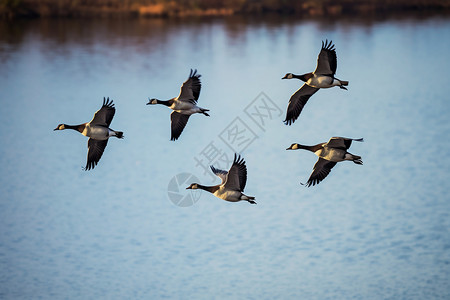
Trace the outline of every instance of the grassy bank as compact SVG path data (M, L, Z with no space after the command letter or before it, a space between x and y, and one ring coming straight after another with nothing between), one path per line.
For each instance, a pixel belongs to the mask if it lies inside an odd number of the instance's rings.
M184 17L188 16L248 14L275 13L307 15L305 16L349 15L353 14L364 15L371 15L382 14L386 12L405 11L450 11L450 0L300 0L296 1L292 0L174 0L170 1L156 0L0 0L0 15L4 17L97 17L124 16L161 17Z

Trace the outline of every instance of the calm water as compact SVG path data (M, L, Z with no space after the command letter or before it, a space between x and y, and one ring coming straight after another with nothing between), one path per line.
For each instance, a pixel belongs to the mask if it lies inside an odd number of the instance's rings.
M192 20L37 20L0 24L0 278L0 299L161 299L450 299L450 201L448 190L450 135L449 71L450 19L438 18L408 18L369 22L355 21L318 22L287 19L233 19ZM201 168L209 154L224 169L234 150L242 152L248 166L247 194L256 196L258 204L229 203L202 192L194 206L180 207L171 202L179 186L168 186L174 176L187 171L206 185L219 183ZM321 41L326 38L335 41L338 57L337 77L350 81L349 90L321 90L311 98L298 121L291 128L282 123L289 98L301 83L280 79L287 72L302 73L314 70ZM89 121L106 95L115 100L117 111L111 127L125 132L125 140L111 140L98 166L91 172L84 171L88 139L73 131L52 131L59 123L76 124ZM327 179L316 187L304 188L298 182L306 182L317 157L305 151L284 151L293 142L312 144L327 141L330 136L364 137L365 143L354 143L350 151L363 157L364 166L344 162L336 166ZM191 67L203 75L199 105L211 109L211 117L193 116L178 142L170 142L170 110L163 106L146 106L147 97L166 99L176 96ZM247 135L233 137L234 129L244 128ZM185 192L186 183L180 183L181 197Z

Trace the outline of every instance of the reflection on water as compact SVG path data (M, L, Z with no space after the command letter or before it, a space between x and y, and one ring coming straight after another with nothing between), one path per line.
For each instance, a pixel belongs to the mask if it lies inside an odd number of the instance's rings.
M240 298L437 299L450 297L447 281L449 276L449 209L446 180L450 164L441 158L448 154L450 133L447 77L450 22L445 17L394 17L383 20L340 19L325 21L268 16L256 18L96 20L42 19L0 23L0 118L2 122L0 154L0 295L4 298L98 298L108 294L113 298ZM219 182L196 165L195 157L214 141L223 153L232 155L232 150L221 141L223 131L238 118L253 130L256 137L243 153L248 165L247 192L256 196L258 206L225 202L203 193L193 207L179 208L167 196L169 182L179 173L190 173L207 185ZM336 43L338 62L337 77L350 80L349 90L329 89L316 92L293 127L284 126L282 122L289 97L300 86L300 82L280 80L286 72L302 73L314 70L321 41L330 38ZM91 173L80 170L85 163L87 139L76 132L52 132L57 124L88 122L106 95L114 100L117 110L111 127L125 131L125 139L110 141L98 166ZM306 181L317 158L312 153L284 150L294 142L313 144L326 141L332 136L364 137L365 141L351 147L363 157L364 166L343 163L335 167L328 178L318 186L307 189L298 184ZM170 142L170 111L164 107L146 107L147 97L168 98L176 96L191 67L203 74L200 104L211 109L211 118L192 118L178 142ZM259 128L245 113L248 106L262 94L284 113Z
M191 42L205 42L205 37L200 34L195 34L197 31L214 33L216 28L221 27L230 39L240 43L249 30L260 30L267 33L266 38L276 38L275 33L281 29L287 30L284 33L291 36L300 25L313 24L321 31L333 30L337 27L343 30L351 30L355 28L362 30L373 30L374 26L385 24L386 19L356 18L341 18L337 19L329 18L324 19L319 22L314 19L301 19L291 16L268 15L263 17L236 16L223 18L164 19L160 18L120 19L87 19L81 21L77 19L49 19L4 21L0 22L0 36L1 46L7 48L1 51L2 56L9 52L7 47L17 47L32 35L49 43L49 47L54 43L60 47L72 44L92 46L100 40L110 46L121 46L124 40L131 41L138 51L145 51L146 49L138 46L147 45L155 45L156 40L158 46L167 44L175 37L183 33L192 34L196 37ZM403 16L397 14L388 18L389 23L402 27L430 21L429 16L425 14L412 15L408 14ZM430 19L434 22L439 21L440 16ZM442 22L447 19L441 18Z

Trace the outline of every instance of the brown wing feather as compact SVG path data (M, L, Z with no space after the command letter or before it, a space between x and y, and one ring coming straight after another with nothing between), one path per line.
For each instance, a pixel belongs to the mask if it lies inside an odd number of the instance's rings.
M227 179L228 172L220 169L218 169L211 165L210 167L213 173L217 176L222 180L221 184L223 184Z
M88 151L86 167L85 166L84 170L89 170L94 168L98 163L102 155L107 144L108 140L95 140L91 138L89 138L88 143Z
M308 180L306 184L307 187L320 183L321 181L327 177L331 170L336 164L336 162L332 162L324 159L320 157L314 166L313 171Z
M245 188L247 177L247 170L244 159L239 155L238 157L235 153L233 164L228 172L227 179L225 183L225 187L232 190L235 190L243 192Z
M325 44L322 40L322 47L318 57L316 70L314 72L315 74L328 75L332 76L336 73L337 65L337 57L336 52L331 40L329 43L326 39Z
M171 114L171 140L175 141L176 140L178 139L185 127L187 123L190 116L188 115L181 114L174 111Z
M106 100L104 97L102 107L95 113L93 119L89 122L93 125L98 125L102 126L109 127L114 116L115 112L114 103L113 105L113 100L109 100L109 96Z
M363 142L363 138L357 139L348 138L340 137L332 137L325 145L331 148L336 148L340 149L347 150L349 149L352 143L352 141L356 141Z
M287 125L292 125L299 116L303 108L311 96L319 90L319 89L310 86L305 83L305 84L291 96L288 106L286 116L286 118L283 122Z
M191 69L189 77L183 84L181 87L180 93L178 97L177 98L178 100L183 101L197 102L198 99L200 94L201 86L200 77L202 76L199 74L197 74L197 70L192 71L194 70Z

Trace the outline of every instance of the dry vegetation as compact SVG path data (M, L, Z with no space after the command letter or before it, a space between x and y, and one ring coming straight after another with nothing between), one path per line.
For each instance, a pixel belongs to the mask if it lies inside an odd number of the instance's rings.
M450 0L295 0L170 0L166 1L162 0L0 0L0 15L11 17L76 17L99 16L154 16L158 17L210 15L220 15L265 13L267 12L316 16L351 14L376 14L388 11L421 10L448 11L450 7Z

